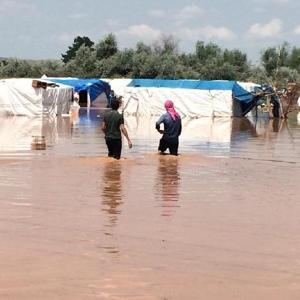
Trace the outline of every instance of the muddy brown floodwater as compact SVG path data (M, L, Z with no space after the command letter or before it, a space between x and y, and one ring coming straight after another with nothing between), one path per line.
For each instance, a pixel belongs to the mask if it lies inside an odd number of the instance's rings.
M99 299L122 300L126 299L165 300L201 299L205 300L260 299L300 299L300 184L300 127L295 113L288 121L260 119L215 119L205 118L183 121L184 126L179 158L156 155L158 135L153 128L154 118L126 118L127 126L135 146L131 151L124 145L123 160L115 161L107 158L103 136L99 128L101 111L81 109L78 117L33 119L20 117L0 119L0 299L13 300L52 299ZM31 145L33 136L45 136L46 150L34 150Z

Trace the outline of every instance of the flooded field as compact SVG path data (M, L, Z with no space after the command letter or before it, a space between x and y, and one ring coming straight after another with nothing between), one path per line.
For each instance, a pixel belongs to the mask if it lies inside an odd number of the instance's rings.
M129 150L125 143L123 151L124 160L116 161L106 158L106 147L100 127L102 111L81 109L78 116L37 119L14 117L0 119L0 268L0 299L108 299L112 300L135 299L179 300L188 299L229 299L298 299L300 295L300 201L300 122L295 113L289 120L207 118L183 120L183 134L180 141L180 157L160 156L156 153L159 135L154 129L155 118L126 117L126 125L135 147ZM33 137L45 136L45 150L34 150Z

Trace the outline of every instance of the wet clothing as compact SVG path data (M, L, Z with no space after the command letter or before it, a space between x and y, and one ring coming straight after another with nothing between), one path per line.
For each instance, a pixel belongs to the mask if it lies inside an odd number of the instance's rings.
M161 138L159 144L158 150L162 152L165 152L168 148L171 155L176 155L177 157L178 153L179 139L177 138L167 139Z
M118 111L114 110L108 112L104 115L105 131L105 138L114 139L121 139L121 134L120 125L123 124L124 124L124 120L123 115L121 115Z
M177 138L180 136L182 128L181 122L181 118L179 117L175 119L177 120L173 120L169 113L166 113L162 115L156 123L156 129L159 130L162 123L164 124L164 133L162 137L162 138L167 139Z
M120 159L121 155L122 145L122 140L120 139L114 139L106 138L106 143L108 150L108 157L112 157L116 159Z
M106 143L108 150L108 156L116 159L120 159L121 155L122 145L122 140L120 126L122 124L124 124L124 120L123 115L122 115L118 112L119 111L113 110L108 112L104 115L105 131L105 137Z
M164 113L159 119L156 123L156 129L159 130L162 123L164 124L164 133L160 141L159 145L158 150L162 152L167 151L165 150L169 149L171 155L177 155L178 153L179 139L182 129L181 119L179 115L175 119L175 121L169 113Z

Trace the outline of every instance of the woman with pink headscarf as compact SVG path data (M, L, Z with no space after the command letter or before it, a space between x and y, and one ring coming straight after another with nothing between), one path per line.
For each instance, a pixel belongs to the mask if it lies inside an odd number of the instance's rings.
M156 128L158 132L162 134L159 145L158 150L163 154L168 148L171 155L178 155L179 138L182 129L181 118L175 109L172 100L166 100L165 105L166 113L162 115L156 123ZM164 128L162 131L159 125L164 124Z

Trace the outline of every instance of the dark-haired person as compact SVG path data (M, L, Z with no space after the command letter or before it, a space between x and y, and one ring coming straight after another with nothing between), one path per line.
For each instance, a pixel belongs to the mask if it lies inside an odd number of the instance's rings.
M111 111L105 113L103 122L102 123L101 128L105 134L105 138L108 151L108 156L116 159L120 159L121 155L122 147L122 133L127 140L129 148L132 148L132 143L129 137L126 129L124 125L124 120L123 115L118 112L119 107L121 102L115 99L111 104Z
M156 128L158 132L162 134L162 138L160 140L158 149L162 155L168 148L171 155L178 156L179 137L181 133L182 129L181 118L175 109L172 100L167 100L164 105L166 110L166 113L162 115L156 123ZM162 131L160 128L161 123L164 125L164 129Z

